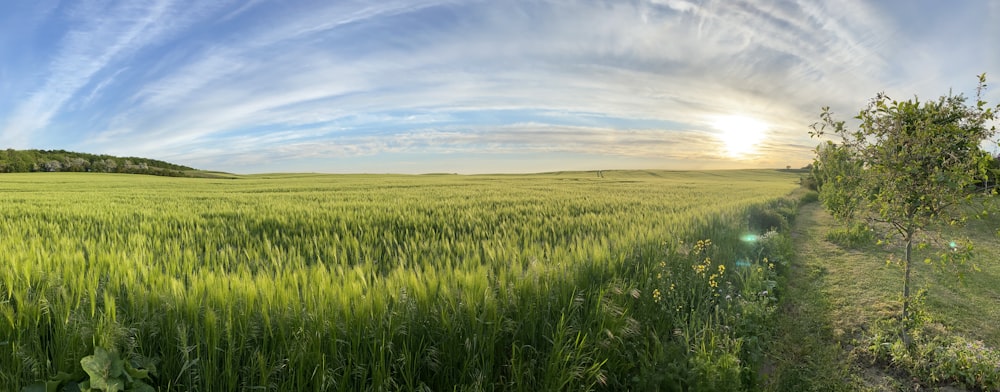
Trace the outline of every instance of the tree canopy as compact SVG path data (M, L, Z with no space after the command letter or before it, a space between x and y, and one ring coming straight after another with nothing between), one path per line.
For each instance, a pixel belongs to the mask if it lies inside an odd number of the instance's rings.
M5 173L34 172L94 172L144 174L180 177L189 176L188 172L194 170L189 167L152 159L132 157L119 157L107 155L98 155L60 150L21 150L7 149L0 152L0 172Z

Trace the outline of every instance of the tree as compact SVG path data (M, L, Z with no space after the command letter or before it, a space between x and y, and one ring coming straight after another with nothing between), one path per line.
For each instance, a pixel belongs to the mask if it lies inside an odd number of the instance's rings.
M62 170L62 164L57 160L44 161L46 162L41 163L41 167L43 171L50 172L57 172Z
M1000 105L991 109L981 96L986 87L984 74L979 76L975 105L967 105L964 95L946 95L935 101L920 102L918 98L896 102L883 93L878 94L855 118L859 123L856 130L850 130L844 121L835 121L829 107L822 108L819 122L812 125L812 137L821 137L829 130L842 138L839 144L830 143L818 148L814 166L821 177L821 198L835 216L851 218L856 214L874 223L881 223L888 227L889 234L898 236L905 245L903 264L902 332L904 341L909 342L906 326L909 319L910 296L911 256L916 235L934 225L965 222L969 215L967 205L980 202L996 191L975 186L987 178L992 157L979 146L995 133L995 126L990 125L997 117Z
M854 150L844 145L839 145L829 141L816 147L816 156L815 161L810 172L816 184L822 204L837 218L843 221L849 221L853 219L860 202L859 198L854 194L858 189L863 167Z

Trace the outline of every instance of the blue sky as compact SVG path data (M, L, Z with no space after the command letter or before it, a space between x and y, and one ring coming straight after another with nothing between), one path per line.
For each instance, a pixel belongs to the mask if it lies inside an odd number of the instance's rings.
M806 133L824 105L849 118L880 90L899 98L934 98L950 91L971 94L977 74L984 72L1000 87L1000 1L700 1L684 0L560 1L362 1L6 0L0 3L0 147L54 149L156 158L200 168L236 172L446 172L473 173L645 168L689 169L805 166L816 143ZM999 87L987 92L991 103L1000 102Z

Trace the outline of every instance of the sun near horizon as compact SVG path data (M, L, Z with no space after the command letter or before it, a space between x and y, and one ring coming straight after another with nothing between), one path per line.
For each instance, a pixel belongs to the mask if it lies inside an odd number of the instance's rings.
M730 158L741 159L745 158L756 153L760 145L766 138L770 126L766 122L744 115L728 115L717 117L712 120L711 126L719 132L717 136L723 145L725 155Z

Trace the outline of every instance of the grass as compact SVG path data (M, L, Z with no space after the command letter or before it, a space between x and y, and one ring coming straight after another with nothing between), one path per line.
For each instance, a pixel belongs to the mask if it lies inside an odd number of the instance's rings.
M790 247L779 233L751 245L738 239L766 222L752 222L754 215L779 224L794 217L786 195L795 188L795 175L773 171L673 172L605 171L603 178L592 172L489 176L316 175L266 175L211 179L60 173L13 174L0 177L0 385L1 390L14 390L79 369L80 360L106 349L138 368L158 370L148 383L161 390L604 390L743 389L756 385L761 342L774 309L775 272L762 257L781 268Z
M902 254L897 247L869 244L849 247L831 242L829 232L842 229L816 202L800 209L793 235L797 255L787 276L789 289L783 294L778 326L786 334L776 341L771 353L772 366L767 384L770 390L787 390L793 386L798 390L900 390L932 386L953 388L957 386L912 378L903 370L884 363L872 363L861 347L879 320L898 318L902 285L901 266L885 263L892 254ZM970 261L980 268L980 272L968 271L960 281L954 271L945 272L918 261L931 256L930 251L918 252L914 257L914 282L917 288L927 288L926 302L923 308L931 320L942 325L948 333L983 342L988 347L1000 347L1000 313L995 305L998 298L997 279L1000 275L1000 263L996 263L1000 244L996 235L996 219L973 222L949 234L957 238L968 237L976 243L976 256Z
M857 296L864 285L844 282L849 279L867 274L853 269L858 266L851 257L864 257L843 250L825 240L825 231L830 229L833 222L816 202L800 207L792 237L797 253L786 276L787 288L781 298L776 339L768 354L771 365L767 367L765 385L768 390L837 391L864 390L865 383L856 376L856 370L849 357L850 334L860 329L864 322L854 316L867 316L869 308L864 304L845 306L846 300ZM863 309L860 314L849 311Z
M975 255L972 261L981 271L965 270L957 283L954 274L930 270L925 266L920 270L922 274L917 281L917 285L929 288L927 303L932 318L958 333L977 340L981 340L993 347L1000 347L1000 307L996 306L1000 298L1000 254L1000 238L997 234L1000 227L997 217L990 219L970 221L967 227L957 233L958 237L969 238L975 245Z

